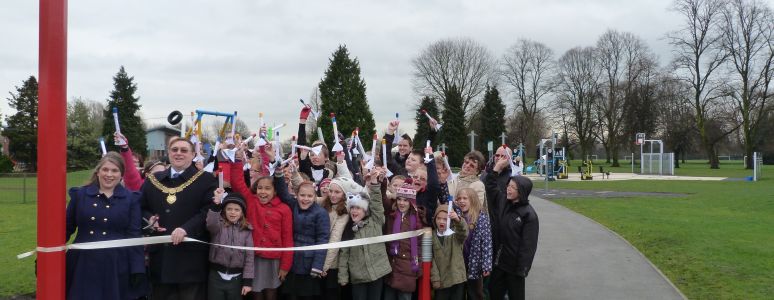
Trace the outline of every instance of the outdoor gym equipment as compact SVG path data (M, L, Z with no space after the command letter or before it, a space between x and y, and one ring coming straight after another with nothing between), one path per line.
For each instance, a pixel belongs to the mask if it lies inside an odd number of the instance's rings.
M592 175L593 168L593 164L591 160L587 159L583 161L582 166L581 180L593 180L593 173Z

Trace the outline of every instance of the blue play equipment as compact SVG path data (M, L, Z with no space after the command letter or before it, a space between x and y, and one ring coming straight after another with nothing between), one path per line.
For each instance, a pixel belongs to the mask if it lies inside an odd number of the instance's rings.
M557 179L567 179L566 158L566 149L563 147L556 147L557 133L552 133L551 138L545 139L541 139L540 143L537 145L539 148L537 160L535 161L534 166L538 173L541 177L545 176L550 181Z

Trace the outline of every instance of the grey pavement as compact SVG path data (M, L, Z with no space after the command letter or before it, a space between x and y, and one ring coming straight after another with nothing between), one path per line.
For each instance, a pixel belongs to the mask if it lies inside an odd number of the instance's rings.
M539 216L540 228L538 248L531 270L526 280L526 295L528 299L686 299L675 286L636 249L618 235L590 219L552 202L530 195L530 201Z

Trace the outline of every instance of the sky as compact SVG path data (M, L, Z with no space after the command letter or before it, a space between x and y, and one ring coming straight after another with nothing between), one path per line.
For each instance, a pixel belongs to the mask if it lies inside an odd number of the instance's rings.
M487 48L495 58L501 58L506 49L522 37L538 41L553 49L555 57L576 46L593 46L600 35L609 29L632 32L646 41L664 66L671 58L670 48L663 36L680 25L679 15L669 9L672 0L572 0L382 1L257 1L253 0L233 1L171 0L157 1L69 0L67 101L77 97L105 103L112 88L112 79L122 64L137 83L142 115L148 125L163 124L171 111L189 112L198 109L227 112L236 110L252 130L257 129L259 112L264 112L269 123L288 123L294 132L300 108L299 98L308 99L324 75L333 51L340 45L346 45L351 56L359 60L368 100L380 133L397 111L402 117L401 131L414 132L414 107L420 98L412 88L412 59L433 42L449 38L471 38ZM38 75L38 0L2 0L0 6L0 112L4 117L13 113L6 98L31 75ZM509 105L514 101L504 84L500 84L504 101Z

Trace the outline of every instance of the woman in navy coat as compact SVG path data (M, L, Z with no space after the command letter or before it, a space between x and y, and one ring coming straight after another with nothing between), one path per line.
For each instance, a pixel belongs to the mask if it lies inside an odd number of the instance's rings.
M77 228L77 234L73 242L80 243L141 237L141 212L138 192L132 192L120 185L125 170L122 157L118 153L110 152L99 161L88 185L69 189L70 201L67 206L66 225L66 236L68 240ZM66 254L66 291L67 299L135 299L144 295L145 268L143 250L142 246L87 250L69 250Z

